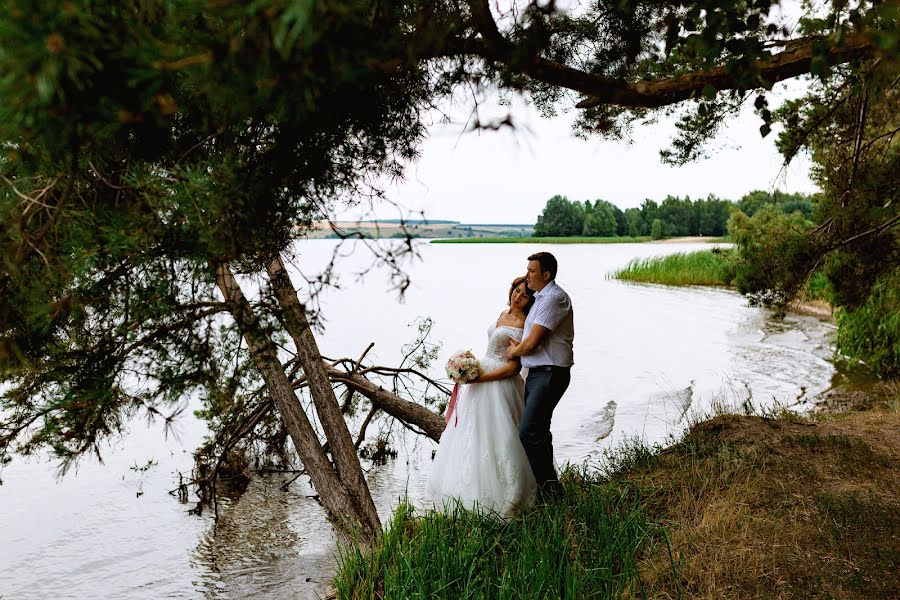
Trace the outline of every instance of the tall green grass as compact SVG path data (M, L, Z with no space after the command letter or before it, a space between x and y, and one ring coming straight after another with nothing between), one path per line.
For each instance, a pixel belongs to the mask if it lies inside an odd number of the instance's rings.
M632 485L614 485L601 475L570 471L563 476L564 497L505 521L490 513L450 507L445 514L430 512L418 515L410 505L402 503L380 541L370 551L353 544L341 551L335 583L338 598L511 598L614 598L643 596L636 562L645 550L655 546L662 528L648 521L644 498Z
M890 377L900 377L900 270L892 274L886 275L877 280L864 304L852 311L842 307L837 313L836 318L838 329L836 344L838 351L847 356L861 360L881 376Z
M804 291L805 300L814 300L831 301L831 296L829 290L828 278L823 271L819 270L814 272L807 282Z
M598 244L621 243L640 243L650 241L650 236L630 237L625 236L611 237L595 237L574 236L570 237L500 237L464 238L434 239L431 243L471 244L492 244L496 243L505 244L519 243L550 244Z
M660 257L633 260L624 268L613 274L614 278L631 281L669 285L692 285L731 286L734 276L734 259L731 251L714 249L687 253L678 253Z

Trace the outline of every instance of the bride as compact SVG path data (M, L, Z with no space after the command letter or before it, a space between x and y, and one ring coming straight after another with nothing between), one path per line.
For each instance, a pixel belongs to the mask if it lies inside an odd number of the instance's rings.
M480 359L482 374L472 383L461 386L453 415L449 413L453 406L448 408L448 421L439 443L425 491L437 508L448 507L458 501L467 509L478 507L508 516L531 504L536 494L536 481L518 434L518 426L524 410L524 380L519 376L520 360L506 360L505 353L510 340L521 341L525 318L534 301L534 291L527 288L524 276L514 280L510 288L508 301L509 307L488 330L488 346L486 354Z

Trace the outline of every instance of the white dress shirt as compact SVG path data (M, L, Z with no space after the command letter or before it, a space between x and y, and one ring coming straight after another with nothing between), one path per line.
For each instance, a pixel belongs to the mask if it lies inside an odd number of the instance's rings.
M540 344L528 355L521 357L522 366L526 368L546 366L571 367L574 363L573 345L574 335L574 314L571 299L563 289L552 280L540 291L535 294L535 302L528 314L524 326L523 339L527 338L533 325L537 324L549 330Z

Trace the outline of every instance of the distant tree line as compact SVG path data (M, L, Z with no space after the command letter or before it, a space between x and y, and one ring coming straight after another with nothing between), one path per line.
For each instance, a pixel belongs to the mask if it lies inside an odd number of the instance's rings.
M815 197L810 195L760 191L749 192L736 202L711 195L704 199L693 200L689 197L668 196L660 203L647 199L637 208L621 209L607 200L573 201L558 194L548 200L534 227L534 237L549 236L558 237L575 236L602 237L629 236L650 236L655 239L676 236L724 236L727 232L728 220L733 210L739 210L751 217L764 206L773 205L786 214L800 213L805 221L812 220L815 207Z

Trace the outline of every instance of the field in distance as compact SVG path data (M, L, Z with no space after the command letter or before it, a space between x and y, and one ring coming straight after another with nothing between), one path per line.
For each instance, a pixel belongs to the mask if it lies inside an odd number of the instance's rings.
M405 231L414 237L430 239L438 238L455 239L530 237L533 232L533 226L529 224L464 224L457 221L424 220L406 220ZM379 220L377 221L342 221L334 222L334 226L340 231L341 235L332 230L327 222L315 223L315 229L305 236L309 239L327 239L356 234L371 238L405 238L404 226L399 220Z

